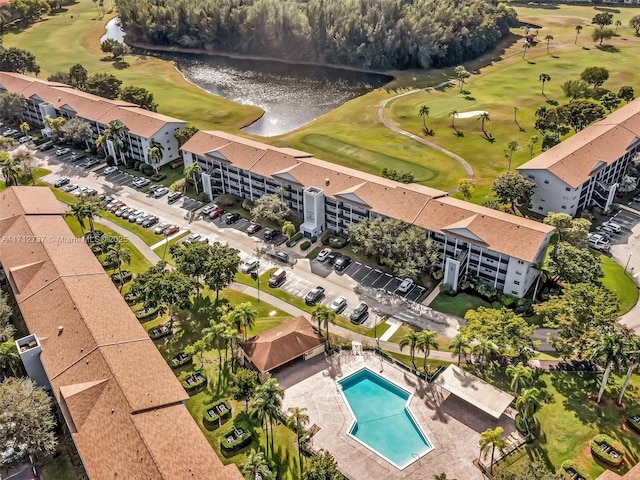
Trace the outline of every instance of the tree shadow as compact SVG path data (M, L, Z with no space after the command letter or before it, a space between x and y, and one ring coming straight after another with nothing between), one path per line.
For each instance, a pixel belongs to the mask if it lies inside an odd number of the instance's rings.
M535 65L537 63L530 60L527 60L527 63L531 65Z
M585 50L589 51L591 49L588 47L583 46L582 49Z
M555 59L561 58L559 56L555 55L552 54L551 57Z
M490 143L494 144L496 140L495 138L491 133L485 132L482 138L483 138Z
M113 67L120 70L128 68L130 65L129 63L122 59L118 59L114 61L113 60L112 65Z
M455 136L460 138L464 137L464 133L463 132L456 129L455 130Z
M466 100L470 101L474 101L476 100L475 97L468 95L467 95L463 98Z
M548 100L547 98L546 103L553 106L558 106L559 104L559 102L555 100L549 99Z
M113 62L114 60L113 56L105 56L99 59L101 60L99 61L104 62Z
M604 44L602 45L598 45L596 48L601 51L603 51L609 53L616 53L620 52L620 49L613 45L608 44Z

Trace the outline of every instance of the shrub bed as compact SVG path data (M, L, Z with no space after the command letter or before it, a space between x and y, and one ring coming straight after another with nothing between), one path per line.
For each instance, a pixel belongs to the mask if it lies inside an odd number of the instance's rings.
M132 274L131 272L127 270L123 270L122 273L122 279L120 273L121 272L116 272L111 275L112 280L117 283L127 283L132 278Z
M157 175L153 175L150 177L153 182L159 182L167 178L167 175L163 173L161 173Z
M151 316L156 314L159 310L160 309L159 305L154 307L144 308L137 311L135 314L138 319L143 319Z
M561 467L563 471L563 477L574 480L590 480L590 478L583 472L581 470L573 460L567 460L563 462Z
M171 328L170 328L166 325L160 325L160 326L153 328L152 329L148 331L150 338L154 340L162 338L167 336L171 334L172 332Z
M605 434L599 434L591 440L590 445L591 452L594 457L609 465L616 467L622 464L624 460L624 450L621 444Z
M640 410L635 411L631 412L626 416L626 421L630 428L638 434L640 434Z
M171 367L174 368L178 368L190 362L192 358L193 357L185 352L181 352L171 358L170 363Z
M332 232L326 232L322 237L321 242L325 245L338 249L343 248L348 242L348 237Z
M309 249L311 245L311 242L307 240L300 245L300 249L303 251L305 251Z
M229 418L231 415L231 406L227 400L221 400L206 406L203 415L203 422L206 427L210 429L216 428L221 424L223 419Z
M223 432L220 437L220 443L222 448L225 452L232 453L236 452L247 446L251 443L251 428L249 424L243 421L236 421Z
M134 303L135 303L139 300L140 296L131 292L129 292L124 295L124 297L125 301L131 304Z
M170 167L171 169L175 169L182 168L184 164L182 160L177 160L170 163Z
M197 372L193 372L186 377L181 381L182 386L189 392L192 392L198 390L206 384L206 377L201 373Z

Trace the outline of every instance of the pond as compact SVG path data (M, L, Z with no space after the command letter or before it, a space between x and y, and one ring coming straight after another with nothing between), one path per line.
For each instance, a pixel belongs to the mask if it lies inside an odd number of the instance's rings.
M222 96L237 103L259 106L266 112L262 117L243 131L263 136L278 135L297 129L350 100L388 83L393 78L386 75L322 66L298 65L269 60L242 59L211 55L174 53L163 53L156 56L173 62L187 80L213 94ZM114 18L107 25L107 32L101 40L108 38L123 39L124 33Z

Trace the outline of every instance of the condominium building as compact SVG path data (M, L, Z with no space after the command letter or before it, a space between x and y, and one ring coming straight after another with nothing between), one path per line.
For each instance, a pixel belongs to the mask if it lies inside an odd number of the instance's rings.
M224 466L187 410L185 403L189 397L128 305L85 242L72 234L64 219L64 210L49 188L19 186L0 192L0 282L9 289L29 332L28 336L17 340L17 347L29 376L42 387L51 390L88 476L91 480L182 480L191 479L242 480L242 476L235 465Z
M404 184L321 160L307 153L289 148L278 148L222 132L200 131L181 147L186 167L197 161L202 169L202 189L211 199L221 193L255 201L263 195L281 192L283 198L302 219L301 232L307 237L318 236L327 231L346 233L349 226L373 217L394 218L422 227L439 248L441 269L446 283L456 288L468 274L476 275L488 284L508 294L523 298L537 277L536 265L543 261L553 228L546 225L449 197L446 192L415 184Z
M591 207L598 207L606 211L612 205L619 184L640 153L640 99L629 103L602 120L588 127L522 165L518 170L521 175L536 183L536 187L532 200L532 211L544 215L550 212L565 213L574 216Z
M45 121L46 116L53 118L62 117L68 120L74 117L83 119L91 126L92 136L87 142L94 143L106 130L111 121L119 122L125 126L123 137L126 155L134 160L149 163L148 150L153 144L159 144L162 157L158 165L163 165L179 157L179 146L174 134L176 130L185 126L187 122L145 110L132 103L116 100L110 100L74 89L64 84L46 81L15 73L0 72L0 93L8 92L22 95L27 100L27 107L22 119L42 129L43 134L50 136L51 132ZM105 149L117 162L121 161L113 142L109 140L105 142Z

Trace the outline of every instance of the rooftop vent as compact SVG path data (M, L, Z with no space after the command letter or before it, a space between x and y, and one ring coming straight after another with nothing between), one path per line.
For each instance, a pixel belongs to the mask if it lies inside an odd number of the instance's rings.
M330 180L327 176L327 178L325 178L325 185L328 186L330 185Z

